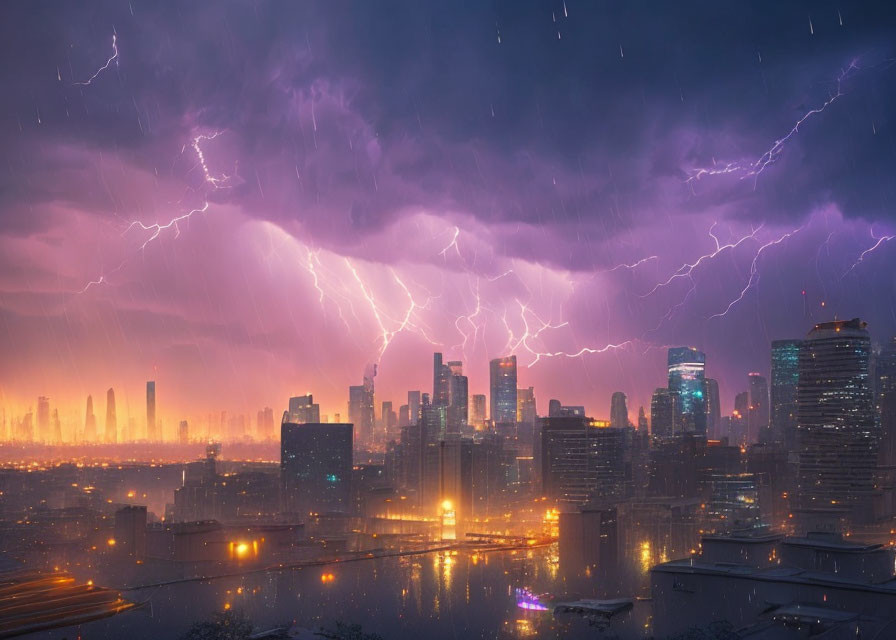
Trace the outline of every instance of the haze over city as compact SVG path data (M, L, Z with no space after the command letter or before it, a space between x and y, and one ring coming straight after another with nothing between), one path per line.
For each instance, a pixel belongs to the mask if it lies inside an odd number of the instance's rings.
M804 335L813 321L861 315L878 337L896 330L892 305L893 40L887 3L729 6L707 3L686 12L671 6L607 6L573 2L451 6L244 4L167 6L98 2L89 9L18 3L5 8L2 81L2 210L0 288L3 402L21 413L47 394L66 416L83 416L85 398L111 388L139 416L145 380L158 381L159 411L167 423L217 410L251 412L311 390L328 414L345 411L345 387L360 383L366 364L379 363L378 392L395 399L428 371L428 354L435 350L466 363L472 389L485 392L488 358L519 355L522 381L547 398L561 394L606 416L609 393L623 387L637 408L661 381L666 345L686 344L704 349L727 411L746 371L767 371L769 340Z

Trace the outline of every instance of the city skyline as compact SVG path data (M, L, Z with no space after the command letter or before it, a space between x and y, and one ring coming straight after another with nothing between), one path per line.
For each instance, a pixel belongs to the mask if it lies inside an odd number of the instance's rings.
M139 402L143 382L158 379L162 412L201 413L227 397L231 409L251 413L289 395L311 391L331 413L368 363L378 363L377 394L396 401L426 375L429 353L464 362L471 393L487 389L489 359L517 355L522 386L578 404L601 407L614 390L626 392L631 410L648 405L668 346L693 346L710 355L706 374L719 381L723 412L729 412L743 371L769 372L769 341L800 338L813 322L861 316L881 342L896 332L885 274L892 265L888 139L894 82L885 5L849 9L829 3L766 9L707 7L698 22L668 7L655 8L647 24L636 10L613 12L574 3L566 8L530 5L455 13L446 8L420 6L385 24L364 4L350 12L308 6L223 7L207 21L204 11L110 5L91 19L66 7L39 18L13 6L8 23L20 25L1 46L23 63L5 67L3 111L4 198L0 303L4 342L2 402L29 407L43 394L81 414L85 396L115 387L122 415ZM701 24L751 24L722 38ZM680 34L676 56L664 56L662 32ZM392 90L381 69L389 67L401 81ZM436 72L448 64L459 71L448 78Z

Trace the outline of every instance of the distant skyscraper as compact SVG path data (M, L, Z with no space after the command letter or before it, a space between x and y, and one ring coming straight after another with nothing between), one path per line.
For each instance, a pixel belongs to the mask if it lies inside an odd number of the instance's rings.
M638 423L637 427L639 433L644 434L648 433L648 420L646 416L644 407L640 405L638 415Z
M758 442L769 424L769 398L767 381L765 377L758 373L749 373L750 406L748 418L748 442L752 444Z
M275 436L273 410L271 407L266 407L259 411L258 410L256 430L258 439L272 440ZM319 414L319 406L318 408L318 416Z
M118 441L117 422L114 388L109 388L107 392L106 418L105 429L105 441L109 443L114 443Z
M677 347L668 349L668 370L669 390L678 393L680 403L681 425L680 430L689 433L706 434L705 366L705 354L697 349L688 347Z
M84 431L84 440L88 442L93 442L96 438L96 421L93 406L92 396L88 394L86 404L86 411Z
M516 356L511 356L490 360L490 420L495 423L512 423L516 422L517 402L517 365Z
M449 367L443 363L443 357L441 353L434 353L433 359L434 363L433 392L431 399L432 404L438 406L448 406L450 398L450 393L449 380L451 375L451 371Z
M348 409L349 417L357 432L357 444L362 447L368 447L372 444L373 430L375 421L374 388L374 379L377 369L376 364L366 366L363 384L359 386L351 386L349 390L349 404Z
M41 441L48 442L52 440L50 421L50 415L49 398L41 395L38 399L37 412L37 439Z
M421 417L421 391L418 390L408 391L408 402L409 424L417 424Z
M281 426L281 496L284 512L303 515L314 513L348 512L350 508L353 440L353 424L297 424L285 422Z
M485 394L474 394L472 397L471 417L470 421L472 425L479 429L483 428L487 419L487 399Z
M719 388L718 383L715 379L707 378L705 381L705 388L707 429L707 433L711 438L716 439L720 438L721 420L721 412Z
M517 390L517 414L516 418L517 422L532 425L536 424L537 414L536 398L534 392L534 387L530 387Z
M283 418L285 422L300 424L305 423L320 423L320 409L318 404L314 403L312 394L307 394L303 396L289 397L287 416Z
M627 399L625 393L619 391L612 393L610 412L610 423L613 428L623 428L628 427L629 422L628 415Z
M147 431L146 436L149 441L155 441L159 440L159 434L157 433L156 414L156 390L154 381L148 381L146 384L146 425Z
M651 402L651 435L658 437L668 437L674 434L680 418L679 398L677 392L671 391L667 388L656 388L653 394Z
M187 444L189 441L189 428L187 420L181 420L178 427L178 440L180 444Z
M468 378L460 373L460 363L449 363L449 366L453 364L452 373L449 377L449 399L447 419L448 421L449 432L456 433L460 433L462 427L468 424L469 399L468 394Z
M58 412L58 409L54 408L52 412L51 422L52 436L54 442L62 442L61 423Z
M736 394L734 402L734 409L729 426L729 437L731 445L745 445L748 441L748 418L750 410L750 402L749 393L747 391Z
M787 451L792 451L796 448L797 434L797 388L799 373L799 354L803 340L777 340L772 342L771 351L771 415L770 419L772 440L784 443Z
M828 523L837 513L855 523L868 523L873 518L872 503L875 492L874 480L879 431L874 419L874 399L869 377L870 339L864 323L857 318L849 321L838 321L816 324L804 342L799 357L799 377L797 394L799 459L798 476L800 515L804 528L815 528L819 517Z
M883 346L873 359L875 405L878 412L880 413L886 396L893 394L896 390L896 337L894 337Z

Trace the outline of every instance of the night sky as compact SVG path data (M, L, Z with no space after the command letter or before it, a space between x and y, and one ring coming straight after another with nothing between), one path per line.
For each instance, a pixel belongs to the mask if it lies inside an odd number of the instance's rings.
M268 404L280 412L289 393L312 391L326 413L345 412L348 385L359 384L367 362L378 362L377 399L402 404L410 387L431 391L432 351L464 361L472 393L487 393L487 359L515 352L520 362L519 386L534 386L542 413L552 396L606 418L613 390L628 393L632 415L665 380L665 345L693 345L707 352L707 375L718 378L726 412L751 371L768 372L770 340L803 336L815 321L862 316L877 342L895 333L896 195L896 9L892 2L428 2L124 2L4 2L0 14L0 402L17 411L48 394L64 415L83 412L83 398L114 385L121 407L140 417L144 381L157 380L159 412L168 421L221 409L251 413Z

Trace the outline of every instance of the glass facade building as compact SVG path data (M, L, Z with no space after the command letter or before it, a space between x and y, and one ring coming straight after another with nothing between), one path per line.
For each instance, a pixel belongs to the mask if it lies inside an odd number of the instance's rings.
M668 386L670 391L678 393L680 406L681 424L676 426L676 431L706 435L705 362L705 353L691 347L675 347L668 350Z

